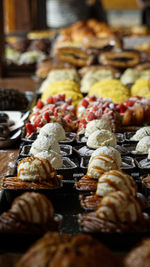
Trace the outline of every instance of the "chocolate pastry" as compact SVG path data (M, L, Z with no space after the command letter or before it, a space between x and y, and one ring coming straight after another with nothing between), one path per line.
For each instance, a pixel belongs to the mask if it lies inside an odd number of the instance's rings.
M146 238L148 239L143 240L137 247L133 248L125 258L124 263L125 267L142 267L149 267L150 265L150 238Z
M51 202L43 195L41 194L32 192L32 193L27 192L16 198L13 202L10 209L6 212L2 213L0 216L0 232L4 233L8 233L25 234L25 233L32 234L37 234L39 235L49 230L53 230L52 231L57 229L60 223L60 218L55 216L54 215L54 209Z
M145 232L149 229L149 225L150 221L149 216L142 213L141 208L137 200L132 196L124 192L119 191L113 192L108 194L102 198L98 207L96 211L88 213L83 214L79 214L78 218L78 222L83 232L102 232L113 233L136 232Z
M26 109L28 105L28 101L24 94L20 92L16 89L14 89L0 88L0 110L24 110Z
M92 64L94 59L92 55L90 55L84 51L79 48L67 47L61 47L63 48L58 48L56 52L56 56L57 56L59 60L70 63L75 66L80 67L87 65L91 65Z
M77 267L99 267L97 266L105 267L103 266L111 267L120 266L120 264L116 258L111 252L110 250L100 243L95 239L89 235L79 234L73 237L70 237L67 235L55 233L51 233L49 232L41 239L33 245L21 259L17 266L18 267L25 267L30 266L34 267L40 264L40 266L44 267L48 266L55 267L68 267L72 266Z
M126 68L133 67L140 63L140 54L138 52L134 51L120 51L118 52L112 51L110 52L106 52L100 55L99 60L100 63L105 65L109 65L113 67L120 68Z

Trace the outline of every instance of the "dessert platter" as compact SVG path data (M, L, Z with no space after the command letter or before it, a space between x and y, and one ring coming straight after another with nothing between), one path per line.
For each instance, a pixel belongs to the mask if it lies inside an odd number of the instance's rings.
M12 175L3 176L0 194L0 237L3 241L3 249L8 247L6 237L9 242L9 251L14 250L23 252L28 249L16 266L37 266L38 260L41 262L41 266L72 266L74 261L81 266L99 266L101 260L101 266L123 266L115 254L116 250L125 253L142 240L142 243L125 257L124 266L129 267L138 250L145 248L145 255L138 254L139 262L148 258L146 247L150 246L150 173L150 59L144 57L144 51L124 49L123 40L124 36L138 37L142 35L147 37L149 33L146 28L117 28L98 22L93 19L86 22L79 22L58 32L52 46L51 57L38 63L36 74L40 78L46 78L41 83L36 99L25 109L28 113L20 112L20 123L16 122L17 131L19 131L19 148ZM8 116L5 108L0 118L4 124L1 133L6 136L6 141L10 137L9 132L13 125L9 126L8 131L5 127L11 120ZM24 238L25 246L12 245L14 239L18 240L18 245ZM35 45L43 47L43 43L35 43ZM143 241L146 236L148 240Z

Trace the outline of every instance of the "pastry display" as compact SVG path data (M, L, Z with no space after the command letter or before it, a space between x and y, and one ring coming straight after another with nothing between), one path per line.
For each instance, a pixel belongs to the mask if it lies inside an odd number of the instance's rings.
M124 265L127 267L138 267L143 266L148 267L150 264L150 255L149 257L150 249L150 239L148 238L146 239L145 239L139 244L129 252L125 258Z
M114 103L123 103L129 96L129 90L126 86L122 85L120 81L113 79L115 80L105 80L95 83L91 88L89 92L89 95L94 95L97 97L107 98L111 98Z
M91 148L95 149L101 146L105 146L106 145L110 146L115 147L117 143L115 134L108 130L101 129L100 131L99 129L95 131L88 137L87 144L88 147Z
M49 230L53 231L58 229L58 227L60 223L60 218L55 217L54 214L54 209L52 204L44 195L37 193L32 192L32 193L27 192L16 198L13 202L10 209L6 212L2 213L0 216L0 232L2 233L6 233L25 234L40 235L44 233Z
M76 110L74 105L72 105L72 98L70 98L66 99L66 95L64 94L58 94L60 95L53 96L49 96L45 101L41 101L41 99L39 99L36 105L33 109L33 111L29 117L29 121L26 125L27 135L27 137L36 132L46 124L52 122L56 122L62 125L62 126L66 132L75 132L78 127L78 121L76 115Z
M96 210L98 207L102 198L103 197L108 194L112 192L119 191L125 192L133 196L136 196L137 190L136 184L131 176L128 175L124 172L120 170L112 170L107 172L106 172L100 177L98 181L96 193L89 196L82 197L81 202L81 206L85 209L92 210Z
M114 131L119 127L121 120L119 113L115 107L115 105L110 98L105 98L97 97L93 95L89 96L88 96L83 99L78 106L77 113L77 115L80 120L78 132L80 134L84 134L86 127L87 123L90 121L97 119L103 119L107 121L113 131Z
M48 233L34 245L30 243L31 247L19 262L17 266L100 266L119 266L110 253L97 241L90 236L82 234L73 237L76 233L83 232L90 233L98 239L112 247L113 251L127 250L139 240L145 236L149 235L150 226L149 207L150 177L149 173L150 153L150 72L148 36L149 32L148 28L144 26L110 26L106 23L91 19L87 21L81 21L62 29L57 30L57 37L55 31L48 30L31 32L24 35L10 36L6 38L6 60L12 75L18 68L19 74L23 69L25 74L36 66L36 74L33 78L38 83L36 87L38 91L30 102L30 93L21 93L17 90L0 88L0 95L0 121L0 147L12 140L22 141L14 144L20 146L14 165L9 161L8 169L11 173L6 171L1 183L0 202L1 213L0 220L0 237L5 240L18 238L23 235L24 243L29 243L26 239L40 236L48 231L58 230L62 217L54 213L54 208L45 195L52 201L56 211L64 214L60 233ZM21 119L17 119L16 111L13 125L7 115L7 110L19 110ZM11 151L1 151L1 169L3 174L4 162L3 153L12 156ZM128 256L125 261L126 266L132 265ZM16 147L12 147L13 153L17 153ZM20 197L13 201L16 196ZM147 254L144 259L146 263Z
M89 137L92 133L98 130L106 130L111 131L111 128L109 124L106 120L102 119L94 119L96 120L89 121L86 126L85 133L85 137Z
M44 237L37 241L26 253L21 259L17 265L17 267L37 266L39 264L44 267L50 265L54 267L58 266L62 267L63 266L67 267L72 266L87 267L89 266L94 267L98 267L100 262L102 267L105 266L112 267L116 266L120 266L118 259L114 256L110 250L98 241L91 236L83 234L79 234L73 237L66 234L61 234L48 232Z
M117 233L144 232L148 230L149 224L149 217L145 217L141 210L141 208L137 200L131 195L127 193L120 191L110 193L103 197L100 203L95 212L86 213L79 216L78 222L81 228L85 232L93 232Z

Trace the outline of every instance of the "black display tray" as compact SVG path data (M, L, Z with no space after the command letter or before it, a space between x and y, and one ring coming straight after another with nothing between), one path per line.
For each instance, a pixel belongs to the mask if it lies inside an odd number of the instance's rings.
M77 135L76 138L77 143L80 144L86 144L87 142L88 137L87 139L84 135ZM117 139L117 143L120 144L121 142L121 144L125 142L125 138L123 133L115 133Z
M134 159L131 157L125 156L123 157L122 158L122 163L123 163L121 167L122 170L126 172L131 174L135 168L136 166L134 162ZM83 157L82 156L80 166L83 172L86 173L87 171L89 160L89 158Z
M76 137L76 133L71 132L67 132L66 135L66 140L63 141L59 141L60 144L64 144L68 145L66 144L71 144L75 141ZM37 139L38 135L38 133L32 133L28 138L22 137L22 141L27 143L31 143L31 144Z
M66 156L71 156L72 154L72 146L68 145L63 145L61 144L60 146L61 156L65 157ZM30 151L31 147L31 143L29 146L29 144L27 145L23 145L21 150L20 153L20 157L26 157L31 156Z

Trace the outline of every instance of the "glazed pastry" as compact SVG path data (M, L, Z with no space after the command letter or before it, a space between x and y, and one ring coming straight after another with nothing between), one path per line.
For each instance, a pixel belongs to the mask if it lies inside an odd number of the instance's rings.
M82 50L78 48L62 47L64 48L58 48L57 50L57 54L56 54L59 59L59 60L70 63L75 66L80 67L87 65L91 65L93 62L93 56L90 55Z
M89 196L82 197L81 202L81 206L85 209L92 210L96 210L98 207L102 198L103 197L108 194L119 190L123 192L125 192L135 197L137 192L137 188L136 184L131 176L127 175L127 174L120 170L112 170L108 172L106 172L100 177L98 181L96 193Z
M39 235L49 230L55 230L58 228L59 222L59 218L54 217L54 209L51 202L43 195L41 194L32 192L32 193L27 192L16 198L13 202L10 209L6 212L2 213L0 216L0 232L21 234L35 234Z
M53 31L51 30L40 30L38 31L32 31L27 34L27 36L29 40L40 39L45 39L53 37L55 37L56 33L53 29Z
M44 189L59 188L61 184L62 176L58 175L57 174L55 169L53 169L51 165L49 160L45 158L30 157L26 157L20 161L17 167L17 177L4 177L3 182L3 188L12 189L26 189L31 190L31 189L35 190L40 189Z
M134 248L129 252L125 258L124 263L125 267L139 267L143 266L146 267L150 266L150 239L148 238L144 240L138 245L138 246Z
M102 147L101 147L94 151L90 159L88 166L87 174L80 179L79 181L75 183L75 186L77 190L90 191L96 191L97 187L98 179L106 172L110 170L117 169L119 169L121 164L121 158L120 154L116 149L112 147L108 147L108 149L106 146Z
M110 267L120 266L120 264L116 258L111 252L110 250L96 240L92 236L83 234L79 234L73 237L63 234L61 235L57 233L51 233L49 232L41 239L34 244L21 259L16 267L25 267L30 266L35 267L39 264L44 267L48 266L55 267L59 266L60 267L68 267L72 266L77 267L98 267L100 263L101 267L105 266Z
M133 67L140 63L140 54L138 52L134 51L122 51L118 52L112 51L110 52L106 52L100 55L99 61L100 63L105 65L109 65L113 67L120 68L126 68Z
M124 192L118 191L110 193L103 197L96 211L94 212L84 214L80 214L78 221L82 231L87 232L100 232L113 233L136 232L147 232L149 225L149 216L144 215L141 210L141 208L137 200L132 196Z

